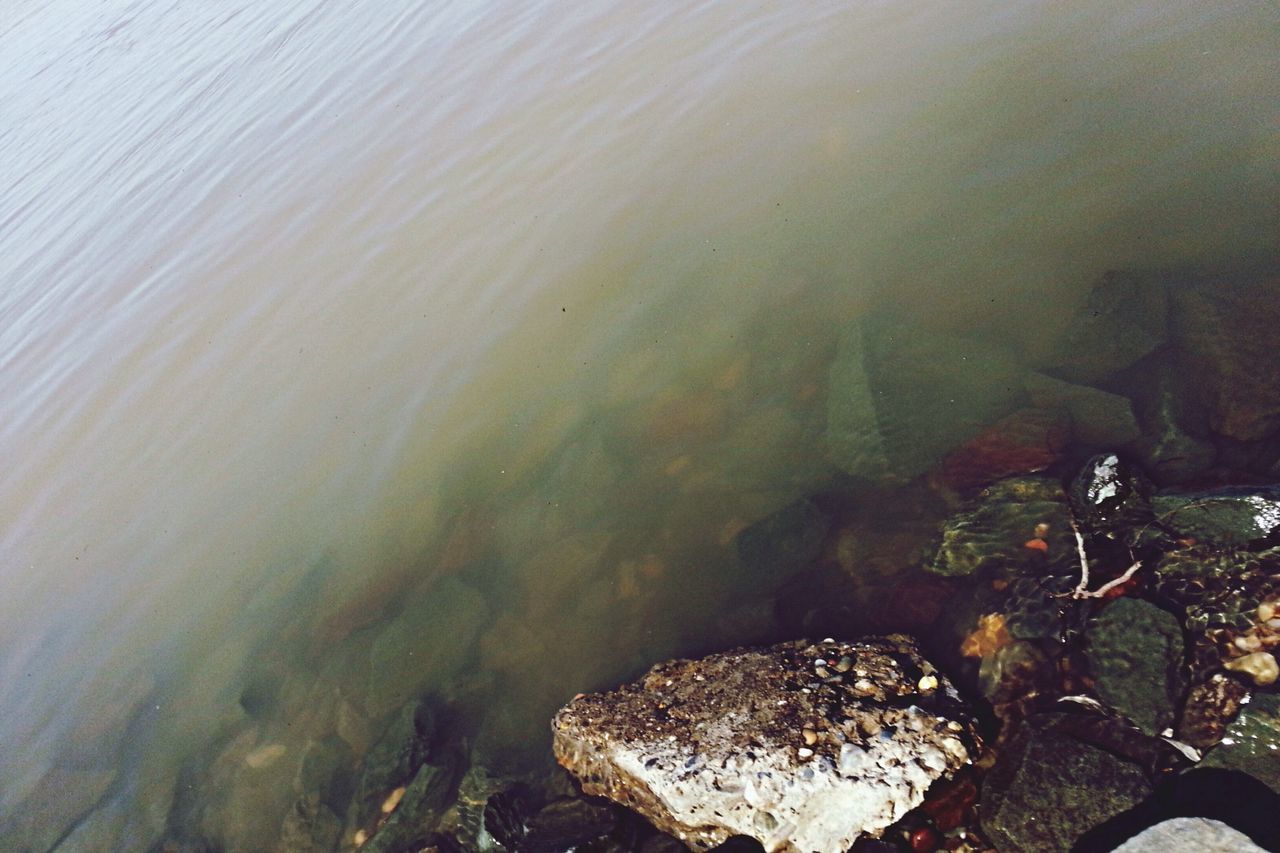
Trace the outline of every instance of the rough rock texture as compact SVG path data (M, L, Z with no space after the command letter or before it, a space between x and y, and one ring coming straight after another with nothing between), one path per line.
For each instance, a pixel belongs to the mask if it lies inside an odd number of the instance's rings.
M1173 851L1196 851L1202 853L1266 853L1244 834L1219 821L1203 818L1184 817L1167 820L1147 829L1113 850L1113 853L1169 853Z
M1055 408L1023 408L1003 418L950 452L933 473L937 482L959 492L966 492L1008 477L1042 471L1059 460L1071 437L1071 420L1068 414Z
M1035 569L1032 574L1066 574L1075 566L1075 547L1070 528L1065 496L1057 480L1038 477L1020 477L1002 481L987 488L968 509L948 519L943 528L942 539L934 560L928 568L935 573L947 576L966 576L982 569L1017 568ZM1040 523L1049 526L1043 537L1044 550L1027 546L1037 536L1037 527Z
M1172 289L1171 327L1179 347L1188 354L1186 383L1202 400L1210 414L1210 426L1217 434L1241 441L1261 440L1280 431L1280 383L1275 382L1274 357L1280 345L1280 300L1275 299L1280 280L1274 273L1264 277L1208 279Z
M1179 536L1192 538L1201 543L1238 546L1266 538L1280 532L1280 486L1249 488L1230 488L1198 493L1157 495L1153 500L1153 508L1161 525Z
M1200 767L1217 767L1244 772L1266 784L1274 791L1280 794L1280 694L1256 694L1228 728L1220 744L1208 754Z
M1040 374L1030 374L1025 383L1033 403L1040 407L1062 409L1070 415L1073 436L1079 442L1096 447L1113 447L1125 445L1139 438L1141 434L1130 400L1122 396L1084 385L1076 385Z
M977 434L993 422L1019 408L1025 397L1022 381L1025 372L1010 353L989 342L953 337L879 315L864 318L844 330L829 375L827 441L833 464L850 475L872 479L893 478L909 479L929 469L953 448Z
M757 838L768 851L845 851L859 835L876 835L922 801L929 784L968 763L973 731L953 689L918 653L909 637L895 635L849 643L829 641L811 645L801 641L658 664L638 681L607 693L579 696L557 714L553 723L555 755L590 794L606 796L626 805L696 850L706 850L736 834Z
M1152 790L1142 770L1108 752L1048 728L1024 722L1003 748L995 765L983 784L982 827L999 850L1026 853L1067 852L1081 835L1144 800Z
M1181 627L1174 616L1153 604L1135 598L1120 598L1109 604L1090 625L1086 634L1088 663L1095 682L1094 689L1105 702L1128 717L1148 734L1156 735L1172 724L1181 690L1179 674L1184 652Z
M1166 284L1157 275L1125 271L1112 271L1105 274L1090 293L1086 303L1071 320L1050 361L1050 371L1072 382L1090 383L1101 380L1133 364L1159 347L1167 339L1168 301Z

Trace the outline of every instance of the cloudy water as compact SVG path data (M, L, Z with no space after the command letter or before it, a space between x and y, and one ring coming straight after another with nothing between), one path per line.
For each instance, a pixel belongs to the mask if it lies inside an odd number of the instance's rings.
M846 324L887 307L929 335L978 335L1030 364L1045 353L1101 272L1116 268L1233 269L1270 261L1276 250L1275 114L1280 25L1271 3L611 3L385 2L357 10L312 0L268 4L16 1L0 17L0 801L5 849L142 849L179 830L242 850L272 847L308 745L338 737L357 761L385 718L411 697L429 691L465 710L467 743L494 768L546 760L548 715L576 692L609 684L664 656L736 644L786 631L772 597L786 573L743 550L743 530L842 477L829 437L829 379Z

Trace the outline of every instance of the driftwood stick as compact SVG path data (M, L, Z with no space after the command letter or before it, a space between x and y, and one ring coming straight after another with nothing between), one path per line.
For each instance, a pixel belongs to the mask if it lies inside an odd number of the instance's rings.
M1076 540L1077 551L1081 568L1081 576L1077 586L1068 594L1075 599L1085 599L1100 598L1113 589L1128 581L1141 567L1141 560L1135 561L1126 571L1116 578L1105 583L1096 590L1090 592L1088 588L1090 578L1087 553L1086 554L1084 539L1074 518L1069 518L1070 524Z

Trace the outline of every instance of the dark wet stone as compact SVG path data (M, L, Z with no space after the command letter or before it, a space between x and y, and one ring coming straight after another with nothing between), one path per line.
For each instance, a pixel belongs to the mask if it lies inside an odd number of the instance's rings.
M1245 488L1230 488L1194 493L1157 495L1153 500L1152 505L1159 523L1177 536L1191 538L1200 543L1216 545L1241 546L1280 533L1280 486Z
M1145 774L1136 766L1107 752L1055 731L1040 730L1030 723L1022 723L1007 743L984 782L981 805L982 828L999 849L1027 853L1069 850L1080 835L1143 801L1152 791Z
M312 794L299 799L286 816L281 827L280 836L275 849L281 853L309 853L313 851L334 849L341 835L342 822L332 810L320 802L316 795Z
M1072 382L1088 384L1100 381L1132 365L1161 346L1167 339L1168 311L1167 285L1157 274L1123 271L1112 271L1105 274L1090 293L1086 302L1073 318L1056 347L1048 365L1049 372Z
M1025 699L1030 700L1048 689L1052 684L1053 667L1047 656L1031 643L1023 641L1014 641L983 657L979 669L979 682L984 698L997 706Z
M827 442L834 465L854 477L910 479L928 470L952 449L1022 405L1026 396L1021 382L1025 372L1011 353L989 342L950 336L880 315L863 318L845 329L829 372Z
M310 743L304 749L299 767L296 784L300 791L317 793L322 804L339 814L344 814L353 794L356 778L354 773L355 757L349 745L338 736L334 735L324 740Z
M812 501L805 499L793 503L743 529L737 536L736 545L740 563L754 577L759 579L780 578L806 566L819 556L828 530L828 520Z
M1280 591L1280 584L1273 578L1280 573L1280 548L1251 552L1201 546L1169 552L1151 569L1151 578L1159 595L1170 603L1185 608L1184 622L1189 631L1198 632L1217 627L1246 629L1252 626L1257 605Z
M390 724L365 757L364 768L359 787L359 815L362 822L377 814L387 795L396 788L407 785L429 758L433 739L436 733L437 715L431 704L426 700L418 699L405 704L392 718Z
M1216 434L1242 442L1267 438L1280 430L1280 385L1275 378L1275 353L1280 350L1280 281L1273 272L1269 275L1206 278L1172 289L1171 329L1177 346L1187 354L1185 380L1189 392L1199 396L1208 412L1210 426Z
M525 837L529 820L540 808L542 800L534 790L523 784L514 784L489 796L483 808L483 827L500 844L508 850L516 850Z
M1153 489L1151 483L1136 466L1114 453L1096 455L1088 460L1071 484L1068 493L1072 511L1084 533L1134 541L1135 534L1146 529L1153 518L1150 503Z
M950 518L943 526L942 541L928 570L944 576L966 576L981 570L1020 570L1032 575L1062 574L1074 571L1075 547L1069 524L1065 495L1056 480L1038 477L1020 477L1001 481L987 488L966 510ZM1026 546L1035 537L1037 524L1048 524L1044 551Z
M528 820L526 834L517 849L523 853L555 853L571 849L609 834L618 823L618 809L609 803L585 798L561 798L546 805Z
M1227 730L1221 743L1207 754L1200 767L1214 767L1241 771L1264 783L1273 791L1280 793L1280 695L1256 693Z
M1190 481L1206 472L1216 461L1218 450L1209 438L1207 414L1197 406L1185 387L1185 371L1174 354L1166 353L1153 360L1145 374L1133 382L1134 406L1143 437L1132 446L1136 458L1158 484L1171 485Z
M1188 693L1175 733L1178 740L1203 750L1215 745L1222 739L1227 727L1235 718L1248 694L1248 689L1237 679L1218 673L1205 681L1193 686Z
M416 850L415 841L429 836L449 803L457 775L455 767L449 765L423 764L406 788L398 804L384 823L361 849L367 853L399 853L410 850Z
M689 849L677 839L667 834L658 832L645 839L639 847L639 853L686 853Z
M1094 691L1106 703L1126 716L1149 734L1158 734L1173 723L1181 690L1179 674L1183 658L1184 646L1181 627L1174 616L1151 603L1134 598L1119 598L1108 604L1086 631L1086 645L1089 667L1095 681Z

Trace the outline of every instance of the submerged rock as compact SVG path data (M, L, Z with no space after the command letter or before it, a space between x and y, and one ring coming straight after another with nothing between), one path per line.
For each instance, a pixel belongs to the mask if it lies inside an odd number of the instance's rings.
M1024 722L1008 741L984 783L981 807L982 827L998 849L1026 853L1067 852L1081 835L1144 800L1152 789L1142 769L1110 753L1045 726Z
M638 681L607 693L579 696L556 715L553 725L556 758L580 780L584 791L623 803L696 850L706 850L737 834L758 839L768 851L844 851L861 835L875 836L919 804L932 781L949 775L969 761L972 727L952 687L921 657L908 637L897 635L848 643L829 641L811 645L801 641L658 664Z
M1109 271L1095 285L1086 302L1076 314L1060 340L1050 361L1050 371L1072 382L1090 383L1102 380L1130 366L1160 347L1167 338L1168 300L1166 283L1156 275L1125 271Z
M1179 674L1184 652L1182 633L1178 620L1172 615L1153 604L1135 598L1121 598L1111 602L1090 625L1086 633L1087 655L1097 694L1109 705L1129 718L1148 734L1155 736L1173 723L1181 690Z
M1249 488L1228 488L1196 493L1159 494L1151 502L1157 518L1162 526L1179 536L1193 539L1204 544L1239 546L1273 536L1280 531L1280 486Z
M1201 817L1182 817L1164 821L1143 831L1115 849L1112 853L1168 853L1172 851L1197 851L1201 853L1265 853L1264 849L1257 846L1244 834L1219 821Z
M1177 344L1188 355L1186 382L1191 392L1199 396L1209 414L1210 427L1218 434L1239 441L1253 441L1273 436L1280 428L1280 384L1275 381L1274 357L1280 346L1280 300L1275 299L1279 280L1274 273L1267 277L1206 279L1172 289L1171 327Z
M1280 694L1256 694L1244 708L1234 722L1228 726L1221 743L1206 756L1200 767L1216 767L1243 772L1259 780L1280 795Z
M1020 477L1001 481L987 488L968 509L950 518L943 527L941 543L929 570L943 576L966 576L981 570L1010 569L1026 570L1033 575L1064 574L1074 571L1075 551L1064 492L1056 480L1040 477Z
M829 374L827 441L833 464L850 475L872 479L910 479L929 469L953 448L1019 407L1025 395L1022 383L1024 371L1012 354L989 342L941 334L876 314L853 323L842 335Z
M1151 501L1152 485L1142 472L1126 460L1113 453L1098 455L1087 461L1071 484L1068 493L1072 510L1084 532L1132 541L1147 528L1152 519Z
M1030 374L1027 380L1027 389L1033 403L1041 407L1062 409L1070 415L1071 433L1077 442L1099 448L1127 445L1140 437L1141 433L1131 402L1128 398L1088 386L1069 383L1040 374Z
M767 582L774 581L807 565L820 554L828 529L828 520L811 500L799 500L744 528L737 536L735 541L740 563L754 581Z

